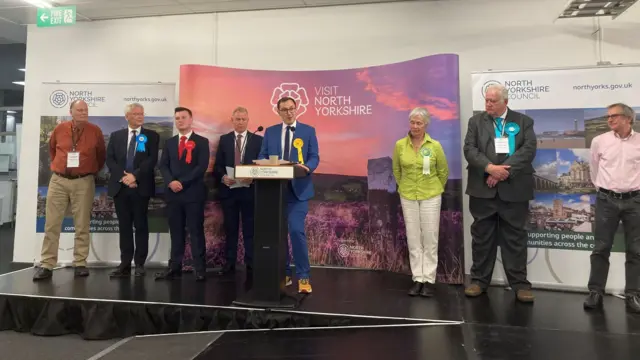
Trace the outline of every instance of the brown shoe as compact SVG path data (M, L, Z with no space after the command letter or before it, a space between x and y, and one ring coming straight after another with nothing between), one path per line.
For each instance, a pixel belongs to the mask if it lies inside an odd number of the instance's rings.
M534 302L535 297L530 289L525 289L527 290L518 290L516 293L516 297L518 301L525 303L530 303Z
M478 285L476 284L472 284L465 288L465 295L469 297L477 297L483 294L484 290Z

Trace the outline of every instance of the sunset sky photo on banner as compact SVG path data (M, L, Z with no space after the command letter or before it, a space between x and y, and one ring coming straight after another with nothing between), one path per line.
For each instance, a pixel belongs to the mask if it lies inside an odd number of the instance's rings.
M259 126L267 127L281 122L275 110L275 104L279 98L285 95L295 98L299 104L298 120L317 128L321 160L317 173L367 176L367 160L391 156L394 143L408 132L408 114L414 107L425 106L433 117L428 132L442 144L448 159L451 179L461 179L458 56L449 54L430 56L399 63L357 69L314 71L289 71L247 70L198 65L182 65L180 80L180 104L194 110L194 129L212 141L212 151L216 148L219 136L232 130L230 117L234 107L241 106L248 108L250 117L249 130L254 131Z

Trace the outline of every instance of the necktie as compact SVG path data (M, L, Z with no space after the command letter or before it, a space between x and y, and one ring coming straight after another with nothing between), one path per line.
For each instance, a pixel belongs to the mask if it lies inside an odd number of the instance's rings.
M285 161L289 161L290 159L290 136L291 126L287 126L286 128L284 144L283 160Z
M241 164L241 159L242 145L241 147L242 142L242 138L243 136L239 134L240 135L237 135L235 150L235 165L237 165Z
M181 136L179 146L179 159L181 159L184 153L186 145L186 141L187 137L185 136Z
M136 148L136 137L137 131L133 129L131 139L130 139L127 151L126 166L126 171L128 172L132 172L134 168L134 160Z
M502 133L504 124L504 122L502 118L499 117L495 119L495 128L496 138L498 138L502 137Z

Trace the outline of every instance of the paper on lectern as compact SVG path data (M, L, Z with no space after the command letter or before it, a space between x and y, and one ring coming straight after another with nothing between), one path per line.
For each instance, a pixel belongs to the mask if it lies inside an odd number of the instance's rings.
M249 186L251 185L241 181L237 181L233 184L227 186L232 189L236 188L245 187L251 187ZM226 167L226 169L227 177L233 180L235 180L235 169L232 167Z

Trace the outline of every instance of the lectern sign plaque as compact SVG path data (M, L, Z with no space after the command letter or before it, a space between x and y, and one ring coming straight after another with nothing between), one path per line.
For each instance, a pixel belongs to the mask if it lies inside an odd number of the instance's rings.
M294 166L284 166L280 165L274 166L246 165L237 165L235 172L235 177L239 179L294 179Z

